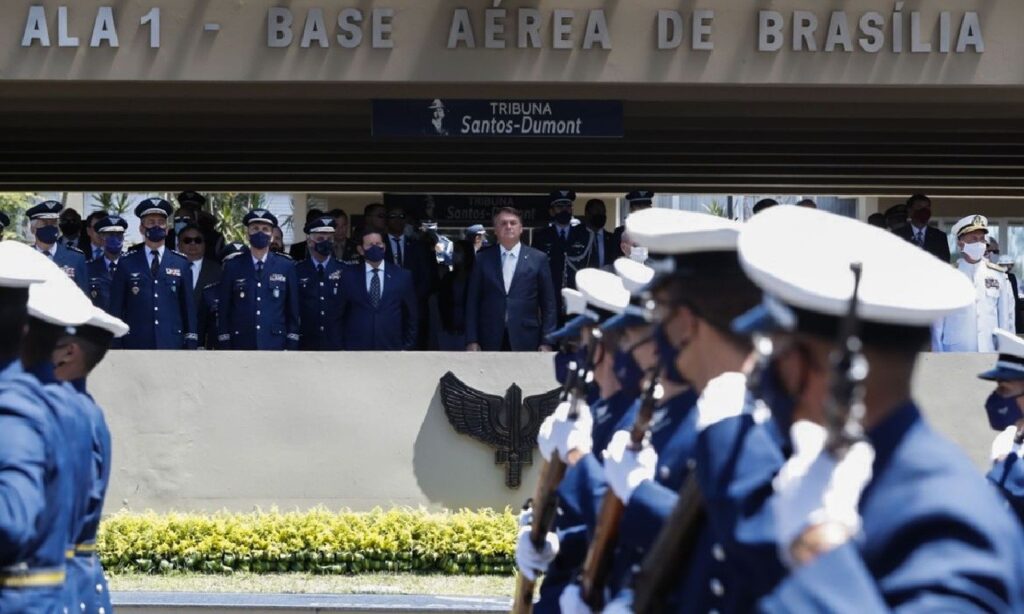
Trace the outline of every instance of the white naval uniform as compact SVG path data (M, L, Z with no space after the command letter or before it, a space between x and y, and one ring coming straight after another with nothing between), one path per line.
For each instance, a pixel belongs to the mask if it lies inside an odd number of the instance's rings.
M975 282L976 303L938 321L932 328L932 350L936 352L995 352L994 331L998 327L1015 333L1015 302L1010 284L1004 269L984 259L978 263L972 264L961 258L957 268Z

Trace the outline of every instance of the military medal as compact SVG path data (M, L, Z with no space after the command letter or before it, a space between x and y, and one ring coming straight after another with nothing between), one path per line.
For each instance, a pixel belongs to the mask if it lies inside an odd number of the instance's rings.
M140 290L141 289L137 286L133 286L131 290L132 290L133 295L138 295Z
M240 299L244 299L245 297L245 293L243 289L241 292L240 290L239 297Z
M273 290L273 296L275 299L280 297L280 289L275 287Z

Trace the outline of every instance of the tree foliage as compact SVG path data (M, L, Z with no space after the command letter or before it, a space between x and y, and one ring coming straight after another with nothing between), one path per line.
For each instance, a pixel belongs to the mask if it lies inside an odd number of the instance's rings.
M27 192L20 192L18 193L0 193L0 210L10 218L11 224L3 230L3 234L4 238L13 238L17 236L17 230L22 227L24 211L33 205L37 199L36 194Z

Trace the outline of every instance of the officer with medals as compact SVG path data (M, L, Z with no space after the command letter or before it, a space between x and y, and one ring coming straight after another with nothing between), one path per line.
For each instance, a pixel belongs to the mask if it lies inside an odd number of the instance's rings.
M973 215L962 219L953 226L952 233L957 239L958 251L962 254L957 267L975 286L975 301L970 305L939 320L932 328L932 350L938 352L995 352L994 331L998 328L1014 333L1016 301L1005 270L984 257L987 247L988 221L985 216Z
M86 270L86 257L80 250L66 245L59 241L60 236L59 223L60 212L64 209L64 205L58 201L48 200L31 207L26 211L26 215L30 221L30 228L34 236L34 248L46 256L51 260L77 284L85 293L88 289L88 278Z
M821 611L1024 611L1024 533L1003 503L960 450L929 428L909 393L918 353L936 319L970 306L976 297L970 280L902 239L863 223L817 210L780 206L763 212L747 223L739 239L739 260L748 277L764 291L766 302L745 318L748 329L770 335L767 372L773 374L760 393L788 437L791 453L772 482L774 492L762 510L745 510L745 514L765 513L774 527L776 552L790 572L758 606L768 612ZM777 240L793 227L802 229L804 238L798 245Z
M1020 520L1024 523L1024 464L1021 460L1021 448L1024 441L1024 363L1024 341L1007 331L996 329L996 342L999 354L996 365L978 376L983 379L995 382L997 387L986 400L985 408L990 426L999 433L992 444L991 451L993 466L986 477L1003 493Z
M87 270L89 281L89 295L94 305L104 310L109 310L110 287L119 261L122 255L124 243L124 234L128 227L127 221L115 215L101 217L93 223L93 230L103 242L102 257L91 259L87 264Z
M221 282L217 281L203 287L200 291L200 298L197 315L197 325L199 340L199 347L210 350L223 349L218 341L219 319L219 306ZM244 243L232 242L226 244L220 253L219 261L222 263L243 253L247 254L248 250Z
M596 270L580 276L580 290L564 289L562 293L568 314L577 316L548 338L552 344L585 336L595 335L594 329L601 329L602 333L594 352L593 381L586 396L594 398L593 406L580 402L576 431L592 428L586 440L600 451L635 398L638 383L616 380L615 335L603 333L604 326L624 310L629 298L620 281L613 275ZM575 579L586 552L588 528L593 526L602 492L594 491L586 475L574 467L568 470L558 489L559 514L553 531L548 534L543 551L538 551L531 542L529 525L532 520L532 512L525 512L521 518L521 528L516 554L520 572L533 579L538 572L544 572L545 576L534 612L557 612L559 598L564 587ZM558 435L551 430L555 423L549 419L540 429L541 454L548 460L555 452L554 443ZM587 349L571 357L569 369L585 367Z
M58 341L54 359L54 374L58 380L71 383L86 411L85 415L91 427L92 486L85 511L77 526L73 556L68 559L68 581L79 601L71 611L89 614L105 614L113 611L107 583L97 551L96 539L111 471L111 436L102 411L87 390L86 379L95 367L102 361L114 340L127 334L129 326L100 309L96 308L88 321L70 331Z
M166 248L167 222L173 211L169 202L159 198L150 198L138 203L134 213L140 220L140 231L144 237L144 244L120 259L111 283L109 313L130 325L130 332L117 342L122 349L195 349L198 341L196 330L196 304L193 298L192 266L183 254Z
M38 371L51 362L57 333L65 327L83 324L94 309L85 296L54 264L29 247L12 241L0 243L0 612L57 613L73 605L73 595L65 592L66 558L75 523L77 493L90 488L88 477L80 484L75 465L80 446L78 434L72 426L77 405L60 399L59 385L46 385L23 369L23 363ZM29 301L33 303L31 325L29 314Z
M294 262L269 250L272 231L278 224L276 217L265 209L254 209L242 219L248 231L250 248L247 254L232 259L224 265L220 291L218 327L219 331L218 340L224 349L241 350L297 350L299 345L299 304L297 279Z
M534 230L530 246L545 253L548 257L552 279L555 285L556 295L560 301L560 292L562 288L575 288L575 276L578 271L590 266L591 253L594 249L592 235L583 224L573 224L573 204L576 198L576 192L569 190L556 190L550 194L550 206L549 210L552 220L551 225ZM564 314L564 307L559 303L557 313ZM560 317L559 322L564 323L564 317Z
M300 321L301 326L299 350L342 350L341 301L340 289L342 272L347 265L334 257L334 242L336 222L332 217L324 216L308 220L303 231L307 234L307 257L295 266L299 289Z

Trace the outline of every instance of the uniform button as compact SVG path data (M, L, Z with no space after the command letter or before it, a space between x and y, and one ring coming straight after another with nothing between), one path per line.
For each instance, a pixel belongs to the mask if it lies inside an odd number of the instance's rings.
M664 481L668 479L670 475L670 469L666 466L662 465L659 470L659 475L660 479Z
M320 313L321 316L325 315L325 313L326 312L322 311Z
M719 611L715 609L711 609L713 610L709 610L708 614L719 614Z
M105 614L105 608L101 607L98 610L98 614Z
M722 597L725 592L724 586L722 585L721 581L714 577L710 582L710 589L713 594L718 597Z
M696 468L697 464L695 460L691 458L687 460L686 467L687 465L688 470L692 471Z
M256 299L258 301L260 301L261 299L258 295Z
M324 282L319 282L319 286L322 287L324 286Z
M80 609L82 612L86 611L86 605L84 602L80 602Z
M724 562L726 559L725 551L721 544L715 543L712 548L712 554L715 560L719 562Z
M154 311L158 311L158 306L154 306Z
M155 326L158 326L159 325L159 321L157 320L155 320L154 323Z
M319 328L320 332L324 332L324 327L322 326L320 327Z
M258 281L257 286L258 288L262 286L263 285L259 282Z
M155 293L154 296L154 298L158 298L159 296L159 295Z
M259 310L257 310L256 313L257 316L261 315L261 311Z
M99 595L100 594L103 592L103 585L101 584L97 584L96 587L96 591Z
M260 330L260 325L256 325L256 330Z

